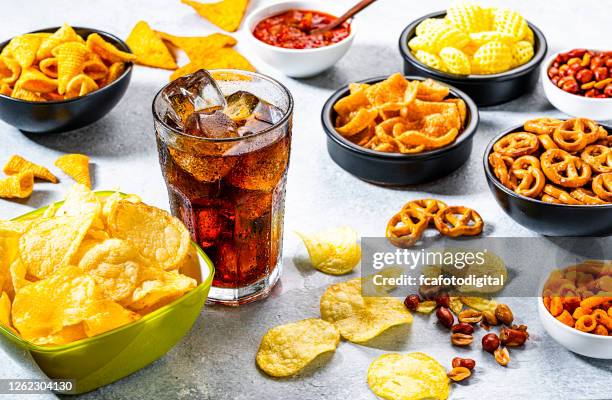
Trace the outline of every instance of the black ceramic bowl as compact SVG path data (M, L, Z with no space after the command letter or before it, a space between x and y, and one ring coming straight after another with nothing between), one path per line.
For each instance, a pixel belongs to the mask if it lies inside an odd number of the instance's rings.
M446 176L464 164L468 159L472 150L473 138L479 122L479 116L476 104L464 93L450 86L450 94L465 101L467 108L467 116L464 130L453 143L446 147L418 154L387 153L364 148L353 143L346 139L337 132L335 128L336 113L333 108L336 102L349 94L348 84L335 92L324 105L322 112L322 123L327 136L327 146L330 156L337 164L348 172L366 181L377 184L398 186L418 184L428 182ZM378 77L359 82L372 84L385 80L387 77ZM422 77L411 76L405 76L409 80L426 80Z
M546 236L607 236L612 234L612 205L569 205L549 203L519 195L499 182L492 171L489 164L488 159L495 143L504 136L510 133L524 130L522 125L508 130L491 140L484 153L484 169L488 185L499 205L510 217L523 226L531 230ZM601 125L609 131L612 131L612 126Z
M404 69L406 74L416 74L429 77L456 87L466 93L480 106L489 106L504 103L514 99L533 89L538 83L540 67L547 51L547 42L542 32L532 24L527 23L534 33L534 56L528 63L503 73L488 75L470 75L466 76L447 73L432 68L418 61L411 52L407 44L416 34L416 27L424 20L428 18L443 18L446 14L445 10L429 14L413 22L402 32L399 42L399 49L404 61Z
M57 101L35 102L16 99L0 94L0 119L13 126L25 132L44 133L50 133L61 132L79 128L90 124L102 118L117 104L124 94L129 84L133 67L132 63L127 63L126 69L122 75L110 84L85 96L66 100ZM84 38L93 33L97 33L106 41L111 43L121 50L127 52L132 52L125 42L111 34L90 28L74 27L75 31ZM53 27L35 31L31 33L44 32L54 32L61 27ZM10 40L0 43L0 50L6 46Z

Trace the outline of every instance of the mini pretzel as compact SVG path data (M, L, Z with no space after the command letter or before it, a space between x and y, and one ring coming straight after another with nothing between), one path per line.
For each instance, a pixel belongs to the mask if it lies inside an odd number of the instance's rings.
M612 151L609 147L601 145L590 145L585 148L581 154L581 158L590 165L593 170L599 173L607 173L612 172Z
M447 207L446 203L439 200L433 199L422 199L418 200L411 201L405 204L402 210L412 209L422 213L428 217L430 222L437 213L439 211Z
M583 204L574 198L569 194L563 190L549 184L546 184L543 189L544 193L558 200L560 203L565 204L578 205Z
M541 198L541 200L548 203L559 204L563 204L561 201L547 194L543 194Z
M592 184L592 188L599 198L607 202L612 202L612 173L606 173L598 175L593 181Z
M484 223L480 215L475 210L461 206L451 206L439 211L434 218L435 225L441 234L451 237L468 236L474 236L479 234L482 232Z
M555 149L559 148L552 138L548 135L540 135L539 134L538 139L540 143L545 150Z
M518 157L531 154L537 151L539 144L537 137L534 134L526 132L514 132L503 137L494 144L494 151L501 154L501 155L513 157Z
M539 168L530 167L526 170L515 170L511 172L517 179L516 187L514 191L519 194L528 197L535 198L540 195L544 187L546 179L544 174Z
M536 134L541 135L551 135L558 126L562 124L563 121L557 119L551 118L540 118L538 119L530 120L525 123L524 126L525 131Z
M566 187L575 188L583 186L590 180L592 172L590 166L579 158L572 155L561 149L552 149L544 152L541 156L541 163L542 169L547 178L556 184Z
M555 130L552 137L560 148L569 152L575 152L580 151L586 147L587 145L596 141L600 138L601 132L598 125L594 121L581 118L566 120L558 127Z
M581 203L590 205L603 204L608 204L602 200L593 192L589 190L582 188L578 188L569 193L570 195Z
M395 214L388 222L386 230L386 235L389 241L395 246L405 248L412 246L420 237L429 224L430 218L425 214L415 209L402 209L399 213Z
M495 175L504 186L513 188L513 184L511 183L509 173L509 168L513 165L514 159L507 156L503 156L498 153L494 152L489 155L489 162L493 169Z

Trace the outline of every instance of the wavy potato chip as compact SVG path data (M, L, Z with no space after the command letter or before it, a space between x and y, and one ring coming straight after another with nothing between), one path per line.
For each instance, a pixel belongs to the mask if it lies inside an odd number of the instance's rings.
M77 251L82 241L93 222L95 216L91 213L86 215L53 217L49 219L43 219L32 222L19 240L19 251L21 259L29 274L39 279L45 278L70 263L72 258Z
M25 171L0 180L0 198L26 198L32 195L34 183L34 174L30 171Z
M298 234L302 239L307 249L313 267L325 273L336 275L342 275L351 272L357 265L361 258L361 250L358 235L356 231L348 227L340 227L342 228L331 229L310 235L299 233Z
M192 278L181 274L176 271L167 271L154 267L142 268L141 280L139 285L134 291L131 297L124 300L122 304L128 308L143 314L148 313L165 305L170 303L193 289L197 286L197 282Z
M191 0L181 0L181 2L194 8L197 13L215 25L226 31L233 32L239 28L247 6L248 4L248 0L224 0L214 3L202 3Z
M134 27L126 40L126 42L132 51L136 56L136 63L143 65L172 70L178 67L174 57L163 41L145 21L139 21Z
M178 268L187 256L190 244L190 234L180 221L163 210L140 203L135 204L129 201L119 201L112 209L108 218L109 232L112 237L128 241L143 257L162 269L169 270Z
M57 183L58 179L46 168L42 166L29 161L22 157L17 155L12 155L3 168L3 172L8 175L12 175L21 173L29 171L37 178L45 180L53 183Z
M137 251L126 241L115 239L109 239L98 244L93 245L84 255L81 259L78 266L89 275L93 277L96 283L102 290L107 297L116 302L120 302L132 295L139 281L139 273L141 268L140 259Z
M276 377L287 377L297 374L319 355L327 352L334 351L340 342L340 334L334 325L320 319L312 318L271 328L263 337L256 358L257 365L268 375Z
M417 352L406 354L384 354L373 361L368 370L368 385L375 394L386 400L419 400L423 399L444 400L448 398L450 391L449 379L443 366L433 358L423 353Z
M73 178L76 182L86 186L86 187L91 188L91 183L89 169L89 157L82 154L68 154L61 156L55 161L55 165L68 175Z
M393 326L412 323L413 317L400 300L390 297L362 297L362 279L353 279L346 282L335 284L327 288L320 301L320 312L323 319L334 324L346 340L356 343L363 343L377 336Z

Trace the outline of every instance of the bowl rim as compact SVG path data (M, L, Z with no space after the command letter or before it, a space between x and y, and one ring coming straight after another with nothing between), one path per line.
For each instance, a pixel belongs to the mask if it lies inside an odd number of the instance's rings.
M540 65L544 59L548 50L548 46L547 41L542 31L536 26L529 21L525 19L529 27L534 33L534 41L537 46L537 50L531 60L524 64L504 72L495 74L483 75L469 74L471 75L459 75L445 72L434 69L428 66L416 59L408 47L408 41L415 35L409 36L419 23L428 18L438 18L446 15L447 11L443 10L428 14L412 22L402 31L399 41L399 50L401 55L405 62L409 62L420 70L442 80L460 83L472 82L501 81L510 80L529 73Z
M469 121L457 139L452 143L442 148L415 154L388 153L370 149L359 146L348 140L338 133L333 122L332 117L334 112L333 107L338 100L348 95L349 88L349 84L344 85L335 91L324 104L321 114L321 120L324 130L328 137L342 147L354 153L371 158L383 159L389 161L396 161L400 162L411 161L418 161L441 157L453 150L472 138L476 132L480 122L479 109L475 102L464 92L444 82L436 82L450 88L450 94L456 98L460 98L466 103ZM354 82L357 83L365 83L369 84L381 82L387 79L389 76L378 76ZM429 78L413 75L402 75L408 80L415 80L424 81Z
M178 304L183 302L199 293L203 289L211 286L215 272L214 264L199 245L191 240L191 245L196 251L199 257L201 270L207 267L209 272L208 276L197 286L189 292L160 308L143 316L138 320L98 335L82 339L69 343L60 345L48 346L37 345L30 342L20 336L4 325L0 324L0 333L9 339L20 344L25 349L29 351L34 351L38 353L54 353L87 346L94 342L132 327L160 317L168 313ZM50 207L59 206L65 202L61 200L29 212L14 218L13 220L18 220L29 217L33 217L41 214ZM117 192L115 191L95 191L96 196L101 197L107 197ZM126 194L119 192L120 196L127 196Z
M276 51L280 53L289 54L305 54L321 52L346 46L350 46L356 34L355 29L354 18L349 19L350 33L345 39L331 45L308 49L291 49L274 46L260 40L254 36L253 31L256 25L263 21L266 17L260 15L273 8L282 8L269 16L274 16L293 9L306 10L295 5L297 4L308 3L325 7L329 3L325 3L320 1L314 0L306 1L294 0L292 1L286 1L270 4L266 6L262 6L250 13L245 22L245 26L248 32L248 38L252 41L270 50ZM315 9L311 10L327 13L328 12Z
M595 335L591 333L586 333L574 328L569 327L558 320L548 311L544 305L543 300L542 292L541 289L537 299L538 303L538 307L540 310L540 315L545 314L542 318L547 318L555 323L567 332L586 339L591 339L596 341L603 340L612 340L612 336L607 336ZM548 331L545 326L545 330Z
M46 105L65 104L78 101L96 93L100 93L114 86L131 74L134 64L135 63L129 61L125 63L127 66L124 72L112 82L107 85L88 94L70 99L42 101L32 101L14 98L6 95L0 94L0 99L11 100L15 102L36 105ZM133 54L132 51L125 41L110 33L98 29L79 26L71 26L75 31L82 30L100 34L108 37L116 41L123 47L121 50ZM60 26L39 29L29 32L23 34L54 32L61 28ZM0 43L0 50L4 48L11 40L18 36L15 36Z
M486 179L494 184L498 188L508 195L518 200L529 201L543 206L555 208L570 208L578 210L599 209L612 209L612 204L588 205L575 205L551 203L546 202L521 195L511 190L502 184L492 172L488 160L490 154L491 154L494 144L503 137L514 132L524 131L524 124L522 124L506 130L495 136L489 143L485 149L483 157L483 163ZM611 126L597 122L597 124L603 127L609 131L612 131L612 126Z
M567 98L575 99L584 101L586 103L590 103L592 104L597 103L602 104L611 103L608 105L612 105L612 98L593 98L579 95L572 93L567 92L558 87L557 85L553 84L548 75L548 70L552 65L555 59L559 54L569 52L567 51L575 50L575 48L569 48L554 53L547 57L543 64L546 68L542 68L541 73L543 85L546 85L550 87L554 88L555 96L557 93L564 96ZM603 51L598 49L586 49L588 50L599 51Z

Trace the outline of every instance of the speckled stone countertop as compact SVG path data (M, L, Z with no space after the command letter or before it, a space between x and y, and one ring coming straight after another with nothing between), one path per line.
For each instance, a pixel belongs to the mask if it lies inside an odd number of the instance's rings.
M381 0L359 16L357 39L348 54L332 69L314 78L302 80L288 79L261 62L240 43L238 47L261 71L284 81L296 98L292 157L288 181L284 251L284 276L269 299L239 308L207 307L189 334L163 358L127 378L83 396L92 399L180 398L227 399L375 399L366 382L366 370L373 359L386 352L425 351L447 366L456 354L469 353L478 363L478 372L465 384L455 385L450 397L457 399L493 398L594 399L612 398L609 382L612 376L612 361L593 360L570 353L547 336L538 320L535 299L506 299L516 313L529 327L532 337L524 350L512 352L512 363L504 370L476 344L472 351L452 349L447 334L426 317L416 316L411 328L395 328L365 346L343 342L333 356L322 359L294 379L273 380L259 372L253 360L262 334L275 325L319 315L319 298L328 284L346 279L331 277L312 270L304 263L306 252L293 230L311 231L350 223L363 236L381 236L388 216L408 200L431 195L453 204L475 206L488 224L487 234L497 236L533 236L506 216L495 202L486 185L482 164L482 151L494 135L531 117L560 115L546 100L539 85L530 93L508 104L481 110L481 121L469 162L450 176L428 184L402 189L384 188L365 183L343 171L329 159L319 116L321 107L333 90L348 82L401 71L403 64L396 47L399 34L409 22L429 12L446 8L448 1ZM61 152L83 152L92 157L95 189L119 189L140 194L147 202L167 209L167 195L158 165L151 113L151 100L159 88L168 81L169 72L137 66L126 96L108 116L87 128L58 135L25 135L0 121L0 160L5 160L15 152L48 166ZM1 39L64 22L77 26L97 27L125 38L138 20L146 20L156 29L181 35L203 35L216 30L179 1L156 0L4 1L2 7ZM609 3L597 0L483 1L487 4L513 6L546 34L551 51L572 47L610 48ZM60 185L38 184L30 200L16 202L0 200L0 218L10 218L61 198L71 181L65 178ZM42 377L30 357L0 338L0 379ZM252 0L250 10L269 1ZM350 6L354 0L338 0ZM237 32L239 41L247 32Z

